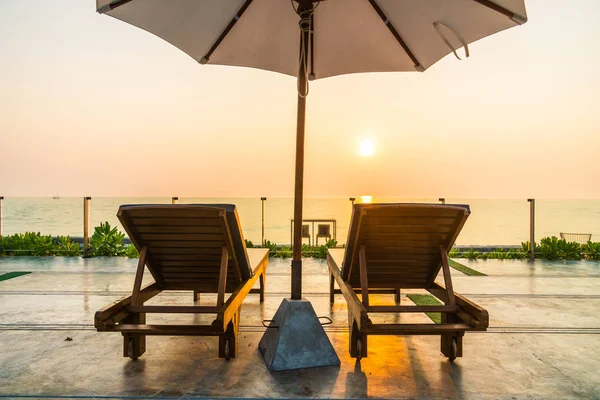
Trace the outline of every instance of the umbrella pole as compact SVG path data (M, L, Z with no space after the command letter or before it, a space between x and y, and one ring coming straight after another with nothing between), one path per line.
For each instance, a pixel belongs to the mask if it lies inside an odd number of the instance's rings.
M295 177L294 206L293 258L291 266L292 267L291 278L291 299L298 300L302 298L302 236L303 194L304 152L305 132L305 121L307 76L307 63L309 51L309 26L301 27L300 33L301 37L300 62L298 77L298 91L297 124ZM300 0L298 12L313 9L312 0Z
M306 98L299 96L298 99L297 122L296 153L295 176L294 209L294 219L293 254L291 280L291 299L298 300L302 298L302 238L303 192L304 151L305 127L305 116ZM298 79L301 84L305 77Z
M297 129L296 148L295 182L294 203L294 219L293 254L291 280L291 299L298 300L302 298L302 240L301 235L302 231L303 183L304 157L305 119L305 113L306 99L299 96L298 101Z
M340 365L340 361L319 320L311 303L302 297L302 223L305 117L307 88L307 64L309 44L309 34L313 9L313 0L298 0L298 13L300 17L300 64L298 76L298 99L295 176L293 251L291 289L291 297L283 300L274 316L259 343L259 349L269 370L287 370Z

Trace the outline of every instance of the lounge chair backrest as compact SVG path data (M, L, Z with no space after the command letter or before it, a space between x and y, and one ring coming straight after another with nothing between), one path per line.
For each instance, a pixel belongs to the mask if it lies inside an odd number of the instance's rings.
M222 248L227 245L229 256L226 291L231 293L242 282L253 276L246 250L245 243L235 206L226 204L176 204L174 205L124 205L120 207L117 215L132 242L139 251L146 245L147 257L146 265L155 279L164 289L185 290L197 290L210 293L218 291L218 286Z
M360 287L359 253L361 246L365 246L368 283L369 287L426 288L431 285L439 272L441 265L440 246L449 251L454 243L470 212L469 207L464 205L408 204L358 204L354 206L344 259L342 266L342 278L356 287Z

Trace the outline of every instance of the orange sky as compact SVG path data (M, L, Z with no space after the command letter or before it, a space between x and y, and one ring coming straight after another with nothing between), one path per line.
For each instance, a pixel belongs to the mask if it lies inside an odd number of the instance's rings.
M293 196L296 95L296 79L273 73L233 67L201 66L179 50L141 30L95 12L94 0L17 1L0 1L0 196L52 195L73 196ZM449 56L423 73L362 74L330 78L312 83L307 109L306 196L340 196L370 194L378 196L433 197L515 197L600 198L600 82L599 1L526 0L530 22L470 45L471 58L461 62ZM365 137L371 137L377 149L373 158L358 157L358 142Z

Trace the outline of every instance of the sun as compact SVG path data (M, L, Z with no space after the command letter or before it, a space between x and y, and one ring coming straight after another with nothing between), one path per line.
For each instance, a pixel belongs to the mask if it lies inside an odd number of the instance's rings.
M359 154L364 157L368 157L373 156L373 155L375 151L374 143L371 139L367 138L365 138L360 142L359 147Z

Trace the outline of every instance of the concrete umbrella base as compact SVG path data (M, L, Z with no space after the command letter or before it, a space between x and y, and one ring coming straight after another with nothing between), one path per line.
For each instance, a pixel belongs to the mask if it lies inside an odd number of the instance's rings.
M296 300L284 299L259 344L259 349L268 368L273 371L292 370L297 369L340 365L340 361L321 324L310 302L306 299Z

